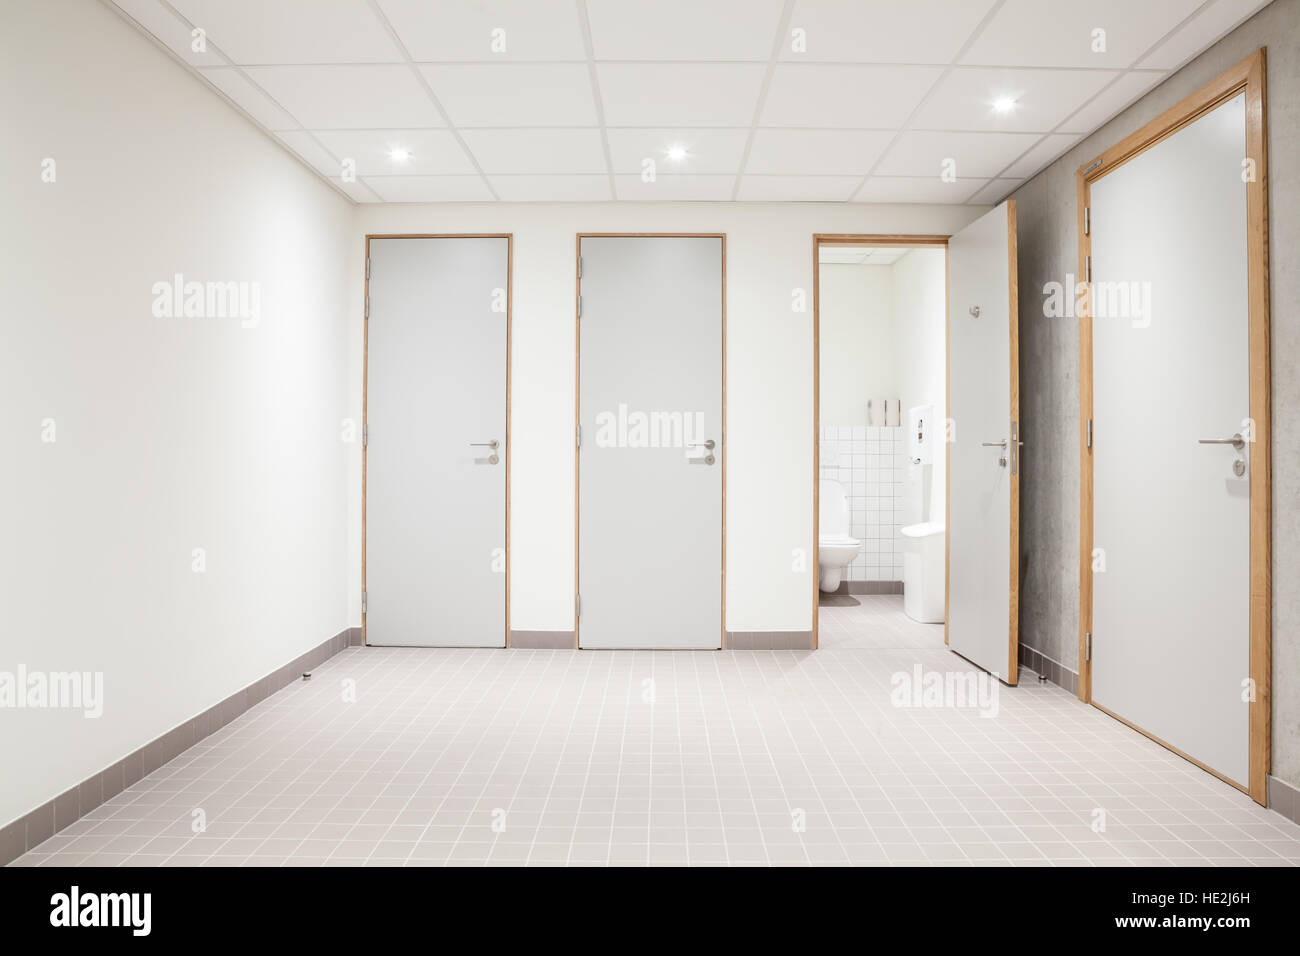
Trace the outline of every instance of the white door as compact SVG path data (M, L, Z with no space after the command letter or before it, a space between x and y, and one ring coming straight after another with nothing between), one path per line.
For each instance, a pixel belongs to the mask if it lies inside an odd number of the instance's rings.
M948 246L949 292L949 415L952 420L949 483L949 597L947 633L949 648L1011 685L1018 680L1018 572L1019 442L1015 202L1008 200L950 238Z
M1249 677L1249 444L1232 445L1233 436L1249 437L1247 194L1241 175L1246 139L1244 96L1239 95L1090 184L1094 369L1092 702L1244 787L1248 781L1248 706L1242 683Z
M722 634L722 501L723 241L721 237L583 237L580 244L579 492L578 599L579 646L586 648L719 648Z
M365 492L366 632L368 644L503 647L506 641L506 415L509 239L494 238L392 238L371 240L368 325L366 488Z

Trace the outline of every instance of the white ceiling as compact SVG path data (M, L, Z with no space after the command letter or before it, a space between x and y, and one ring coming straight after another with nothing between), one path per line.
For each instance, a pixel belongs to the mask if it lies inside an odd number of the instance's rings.
M823 244L818 247L819 251L819 263L829 265L875 265L886 266L892 264L908 252L908 248L876 247L835 244Z
M985 203L997 201L1269 1L1263 0L459 0L108 0L333 185L358 202L658 200ZM1011 113L996 113L991 104L1002 97L1016 100ZM206 52L191 50L194 29L205 31ZM1093 51L1093 30L1105 30L1105 51ZM955 182L940 177L946 160L955 161ZM356 182L343 180L344 160L355 163ZM405 163L388 156L394 146L410 151ZM653 182L641 175L646 159L656 165ZM685 147L685 159L669 159L669 146Z

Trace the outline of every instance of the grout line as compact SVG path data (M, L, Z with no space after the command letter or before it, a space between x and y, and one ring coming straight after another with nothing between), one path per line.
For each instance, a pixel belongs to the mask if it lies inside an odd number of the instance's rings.
M585 51L590 85L590 91L596 113L606 167L610 199L617 200L618 196L615 180L614 167L608 134L601 90L594 57L594 43L592 37L589 16L585 0L574 0Z
M500 700L491 720L479 736L476 746L482 744L484 739L492 729L496 719L500 716L507 703L512 702L513 691L528 672L528 668L515 661L510 661L517 672L509 692L500 695ZM482 803L488 796L487 792L490 785L492 775L496 773L507 752L507 748L503 745L497 754L496 760L487 776L476 800L476 804ZM544 682L539 678L535 682L532 692L520 709L507 741L517 732L526 715L528 706L533 701ZM472 815L467 815L444 862L444 866L450 863L456 848L463 839L472 819ZM410 865L415 851L427 834L430 823L425 827L420 839L413 843L404 865ZM429 784L434 771L432 765L422 779L418 792ZM411 803L416 798L413 793L401 812L409 812ZM508 821L511 808L508 804L503 809L506 815L505 826L510 826ZM403 768L410 764L418 750L412 752L404 764ZM508 676L510 667L504 667L497 676ZM457 782L466 770L463 765L456 778ZM436 729L436 724L426 735L426 741ZM525 665L535 656L529 653L527 661L521 663ZM490 849L484 863L486 865L491 855ZM493 849L499 838L499 834L493 841ZM476 805L475 810L481 813L481 808ZM395 821L390 830L397 825ZM545 675L544 667L541 676ZM456 786L454 781L452 787Z
M243 68L237 64L212 41L208 40L208 51L222 60L221 66L198 67L190 63L112 0L100 0L103 4L123 19L174 61L260 131L267 135L293 158L303 165L336 193L355 206L359 202L281 139L277 132L305 132L329 155L334 156L313 134L299 123L299 129L274 131L258 120L251 113L202 73L202 69L230 68L295 122L300 122L263 88L244 73ZM195 26L174 8L168 0L158 0L161 7L191 31Z
M420 85L442 119L446 129L453 137L488 190L494 201L500 198L476 157L432 88L427 78L412 59L409 52L397 32L379 6L377 0L366 0L367 5L383 27L402 56L404 63Z
M762 78L759 92L752 119L730 196L731 201L736 202L751 153L774 73L784 46L792 17L795 0L785 0L779 20L775 38Z
M610 128L643 129L660 129L660 126L609 127L606 123L596 64L613 63L636 65L746 64L765 63L765 68L754 116L748 127L680 127L684 129L747 129L747 137L731 191L730 201L736 201L743 181L757 131L770 128L760 126L761 116L776 66L787 65L796 69L806 66L862 66L862 61L826 60L779 60L793 11L794 0L785 1L772 51L766 61L748 58L730 58L671 60L600 58L595 57L590 21L585 0L575 0L587 58L554 60L530 59L509 60L507 65L496 59L447 59L415 60L375 0L367 0L368 7L388 34L400 56L397 60L368 62L334 63L307 61L291 63L237 63L210 39L208 51L221 61L221 68L230 69L269 103L299 124L298 128L278 130L270 128L259 121L246 109L205 75L201 70L213 68L194 65L153 34L142 24L111 0L101 0L130 23L253 124L266 133L279 145L314 173L333 190L354 205L368 200L354 198L343 185L336 183L330 175L316 166L282 138L281 134L302 133L314 144L315 148L341 167L339 157L318 138L317 132L328 131L309 128L262 86L248 75L247 68L268 67L320 67L335 68L406 65L411 71L445 123L444 129L452 135L474 169L474 173L485 185L493 201L500 201L499 194L462 135L462 130L453 123L419 66L571 65L582 64L587 65L598 121L596 127L519 127L467 126L462 129L508 129L515 130L565 128L600 129L611 201L618 201L616 178L608 132ZM953 205L970 204L982 192L999 180L1011 178L1023 181L1031 179L1070 151L1072 146L1026 176L1008 176L1009 171L1053 135L1077 135L1061 131L1073 119L1128 76L1148 74L1161 79L1167 78L1196 56L1198 52L1174 70L1139 65L1190 22L1209 8L1217 0L1204 0L1201 4L1163 34L1137 57L1129 67L1119 70L1116 76L1068 116L1046 132L1022 131L1038 136L1038 140L1028 146L1010 162L990 177L970 177L975 180L984 180L965 201ZM984 133L992 131L980 130L930 130L911 126L912 121L923 105L931 99L939 85L958 67L961 58L1004 5L1005 0L998 0L972 32L956 55L947 63L910 63L889 64L898 66L942 68L942 72L911 114L899 129L882 131L894 133L892 139L844 202L854 202L905 132ZM1020 70L1105 73L1114 71L1114 67L1039 65L1035 66L982 64L960 64L960 69L985 71ZM161 8L186 28L193 29L194 24L174 7L171 0L159 0ZM387 202L366 181L372 177L360 177L356 183L347 185L370 194L370 201ZM1116 111L1115 117L1148 93L1149 89ZM1083 139L1095 133L1095 129L1078 135ZM447 176L456 174L435 173L426 175ZM406 129L431 129L427 127L402 127ZM882 178L930 178L922 177L877 177ZM786 127L769 127L773 129L799 129ZM526 174L528 175L567 175L566 174ZM1115 116L1103 120L1103 126ZM397 176L427 174L393 174Z
M19 865L372 864L498 864L591 865L602 850L607 863L716 865L722 848L727 863L984 864L1110 865L1176 863L1281 864L1300 861L1300 829L1054 686L1001 689L998 718L985 720L975 708L894 708L891 672L903 668L966 671L935 638L929 646L861 653L772 651L733 656L651 652L582 657L562 651L525 651L507 661L490 650L347 649L317 668L316 682L281 691L145 777L22 860ZM511 814L511 837L478 838L478 823L498 798ZM902 614L895 600L851 619L854 629L890 632L889 619ZM638 678L650 672L659 686L655 710L636 699ZM811 811L808 831L791 835L788 814L795 804ZM358 702L344 705L335 695L342 676L359 681ZM191 835L188 814L199 806L211 816L207 834ZM1097 806L1109 814L1107 833L1092 833L1088 815Z
M597 713L595 727L592 733L592 743L583 777L582 788L570 833L570 843L565 865L573 865L573 848L583 811L583 805L586 801L599 740L600 726L609 710L609 691L611 683L606 673L606 679L600 682L602 688L600 704ZM583 682L579 697L579 702L587 691L593 666L598 659L611 668L615 660L609 657L594 655L584 655L587 659L587 668L583 676ZM615 817L610 818L611 844ZM572 666L572 660L566 661L566 666ZM521 779L515 790L522 785L522 774ZM533 849L530 844L529 857ZM607 847L607 862L609 852Z
M1177 70L1161 70L1139 69L1135 67L1203 11L1214 4L1218 0L1205 0L1199 6L1171 28L1135 58L1132 65L1119 71L1117 75L1075 110L1060 121L1036 143L1032 145L990 179L989 184L1001 178L1011 178L1020 179L1022 185L1062 158L1073 148L1107 124L1149 93L1165 79L1169 78ZM1079 138L1062 152L1025 177L1005 177L1006 172L1027 156L1051 135L1076 135L1063 132L1062 128L1127 76L1145 73L1162 73L1164 78L1121 107L1090 132L1079 134ZM1000 203L1012 193L1008 193L996 201ZM1013 194L1019 185L1012 189Z
M854 190L849 195L848 202L853 202L886 158L898 143L905 132L911 131L913 121L927 102L934 96L936 91L953 71L961 59L991 22L1007 0L997 0L976 26L926 93L919 101L894 135L890 142L880 154ZM985 187L982 183L974 192Z

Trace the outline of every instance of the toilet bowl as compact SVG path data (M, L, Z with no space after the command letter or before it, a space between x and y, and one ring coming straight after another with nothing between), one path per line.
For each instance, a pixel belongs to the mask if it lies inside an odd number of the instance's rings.
M903 577L904 589L904 611L910 618L923 623L944 623L945 598L944 577L945 553L945 528L943 522L926 522L901 528L904 553Z
M819 483L819 535L818 540L819 590L831 593L839 588L846 568L859 553L861 542L849 536L849 510L844 488L840 482L832 479L821 479Z

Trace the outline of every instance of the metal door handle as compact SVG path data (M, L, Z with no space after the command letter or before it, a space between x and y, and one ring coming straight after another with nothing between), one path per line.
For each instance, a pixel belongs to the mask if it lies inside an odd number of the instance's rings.
M1008 444L1007 440L1001 440L1003 441L991 442L983 442L981 446L988 447L999 447L1005 449Z
M499 447L499 442L495 439L487 442L473 442L469 443L471 447L489 447L495 450Z
M701 447L712 451L715 447L715 441L711 439L701 442L695 442L685 443L687 448Z
M1232 445L1236 450L1240 451L1245 447L1245 442L1241 434L1237 433L1230 438L1222 439L1198 439L1198 443L1203 444L1225 444Z

